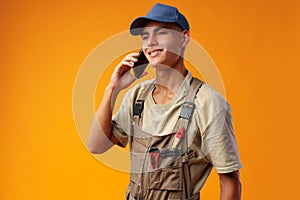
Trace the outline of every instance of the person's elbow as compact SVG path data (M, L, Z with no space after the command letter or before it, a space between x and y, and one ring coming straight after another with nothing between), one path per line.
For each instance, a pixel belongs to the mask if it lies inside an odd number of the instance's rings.
M93 154L101 154L105 152L112 146L112 142L110 140L107 136L109 134L105 134L99 127L95 125L95 122L94 122L89 135L87 147L89 151Z
M102 154L104 153L114 145L110 142L112 141L108 141L95 143L94 140L89 140L88 143L88 149L90 153L95 154Z
M92 144L88 144L88 149L90 153L95 154L102 154L107 151L105 151L105 150L96 146Z

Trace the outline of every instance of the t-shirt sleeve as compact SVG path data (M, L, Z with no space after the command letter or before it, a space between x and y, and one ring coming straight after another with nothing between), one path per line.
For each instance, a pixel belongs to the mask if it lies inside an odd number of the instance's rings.
M199 91L199 98L205 99L198 103L200 106L199 113L201 124L200 130L201 130L202 143L201 148L202 153L208 160L214 166L218 173L229 173L238 170L242 167L239 156L238 149L234 132L232 124L232 119L231 108L224 98L211 88L205 84L203 91Z
M230 106L227 104L225 110L215 115L206 132L204 135L204 148L207 154L207 158L214 166L218 173L229 173L238 170L242 167L239 156L236 140L233 129L232 124L232 119Z

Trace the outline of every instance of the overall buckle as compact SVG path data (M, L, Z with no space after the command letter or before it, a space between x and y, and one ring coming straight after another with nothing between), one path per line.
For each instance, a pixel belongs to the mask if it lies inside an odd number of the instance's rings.
M179 118L188 119L190 119L193 113L194 109L195 106L193 102L184 102L182 105L182 106Z

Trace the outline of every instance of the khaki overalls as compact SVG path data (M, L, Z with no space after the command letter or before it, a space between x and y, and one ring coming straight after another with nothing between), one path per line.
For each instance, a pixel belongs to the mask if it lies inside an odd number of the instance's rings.
M169 199L194 200L200 199L199 192L192 194L190 169L189 164L192 160L196 158L196 153L188 148L187 140L189 124L193 114L194 108L194 101L197 92L203 83L196 78L192 78L191 85L185 101L182 105L180 115L172 133L162 136L154 136L142 131L144 100L153 88L154 84L139 94L136 98L133 108L133 115L134 121L133 130L134 136L130 137L131 166L130 183L127 193L127 199L132 200L165 200Z

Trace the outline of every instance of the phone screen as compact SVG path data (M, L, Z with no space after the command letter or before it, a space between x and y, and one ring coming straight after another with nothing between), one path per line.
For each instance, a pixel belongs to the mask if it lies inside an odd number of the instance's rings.
M139 52L140 54L138 58L137 58L138 60L135 64L134 62L134 66L133 68L134 74L136 78L140 78L143 73L148 65L149 62L146 57L142 49Z

